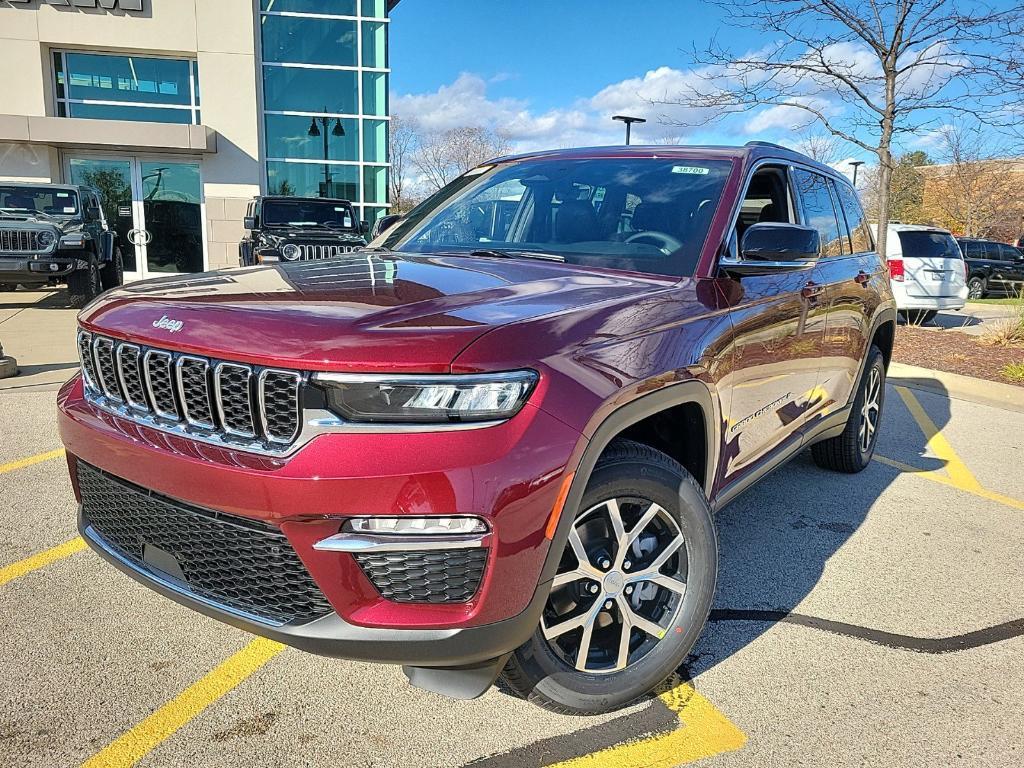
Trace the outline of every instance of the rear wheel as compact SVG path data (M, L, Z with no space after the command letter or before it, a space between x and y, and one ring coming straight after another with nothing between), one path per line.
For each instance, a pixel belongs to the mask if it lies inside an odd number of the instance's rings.
M508 687L537 705L560 713L595 714L623 707L651 692L683 663L702 631L710 609L718 566L717 538L711 513L702 490L683 467L661 452L631 441L613 442L595 468L569 535L541 622L533 637L513 653L501 675Z
M865 370L844 431L838 436L815 444L812 448L813 459L820 467L850 474L862 471L870 462L874 452L884 403L886 370L883 356L878 347L871 345Z
M68 277L69 304L75 308L82 308L98 295L102 289L98 264L90 258L86 268L73 271Z
M984 298L987 292L987 282L983 277L975 276L969 279L967 284L968 290L968 298L975 299L979 299Z

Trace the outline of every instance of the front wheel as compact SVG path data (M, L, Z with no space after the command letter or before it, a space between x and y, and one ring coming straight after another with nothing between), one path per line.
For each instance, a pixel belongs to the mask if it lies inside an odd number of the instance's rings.
M870 462L874 452L884 404L886 370L882 352L873 344L869 350L867 364L844 431L836 437L825 440L812 446L812 455L819 467L851 474L861 472Z
M718 568L717 538L711 512L702 490L686 470L668 456L648 446L629 441L617 441L610 445L595 468L574 519L539 627L531 638L512 654L501 675L506 685L519 695L548 710L569 714L596 714L621 708L650 693L682 664L700 636L710 610Z
M90 259L86 268L77 270L70 273L67 280L70 305L75 308L83 308L102 291L100 276L100 270L98 264Z

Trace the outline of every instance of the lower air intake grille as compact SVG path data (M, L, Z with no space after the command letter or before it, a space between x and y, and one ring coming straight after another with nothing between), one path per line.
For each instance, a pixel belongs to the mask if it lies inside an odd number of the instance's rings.
M384 598L397 602L422 603L456 603L469 601L477 591L481 582L487 556L487 548L468 548L459 550L417 551L355 555L356 560L365 574Z
M105 544L143 573L174 578L182 589L207 600L272 623L308 622L333 611L284 535L274 526L188 505L158 495L115 478L80 461L77 470L82 496L83 520ZM146 549L158 553L157 561L166 564L161 569L147 562ZM166 573L167 561L177 562L178 573Z

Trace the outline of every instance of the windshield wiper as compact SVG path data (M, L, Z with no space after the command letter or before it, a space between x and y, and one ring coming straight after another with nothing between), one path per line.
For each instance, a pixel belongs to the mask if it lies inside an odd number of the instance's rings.
M469 256L482 257L513 258L524 258L559 262L565 263L565 258L560 255L551 253L543 252L512 250L486 249L480 249L469 252Z

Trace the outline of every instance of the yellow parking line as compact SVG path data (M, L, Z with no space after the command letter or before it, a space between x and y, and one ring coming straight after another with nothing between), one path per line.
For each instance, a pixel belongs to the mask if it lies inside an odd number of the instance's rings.
M982 491L981 485L959 457L955 451L930 418L914 394L907 387L898 386L894 387L924 434L927 441L926 447L937 457L946 463L945 468L949 477L958 487L971 492Z
M62 544L19 561L0 569L0 587L14 579L46 566L56 561L76 553L87 547L81 536Z
M127 768L134 765L165 740L253 674L283 650L283 645L264 638L257 638L219 665L95 755L82 764L82 768Z
M659 699L679 717L679 727L672 732L631 743L621 745L559 763L549 768L668 768L742 748L747 740L746 735L689 684L675 678L668 689L659 695Z
M0 474L5 473L24 468L56 458L63 456L66 451L62 448L48 452L29 457L5 464L0 465Z
M874 460L885 465L890 466L904 472L954 488L988 500L997 502L1016 509L1024 510L1024 501L980 487L966 487L952 478L935 470L926 470L895 460L875 454Z

